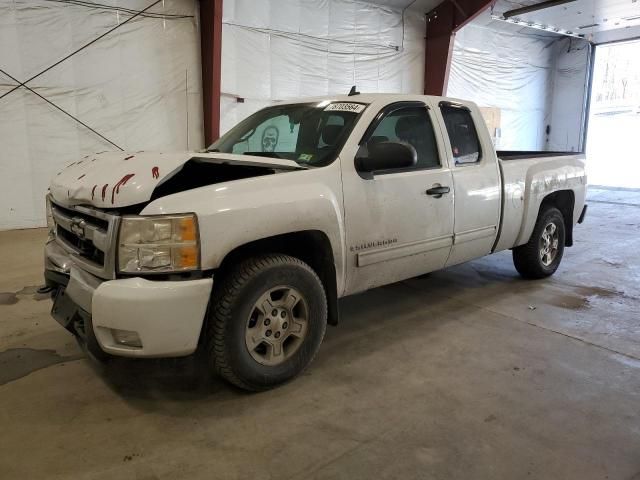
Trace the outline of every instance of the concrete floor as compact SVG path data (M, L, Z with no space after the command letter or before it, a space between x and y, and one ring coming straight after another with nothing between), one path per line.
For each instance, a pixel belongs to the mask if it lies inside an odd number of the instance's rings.
M0 233L0 370L0 478L74 478L83 479L268 478L293 479L325 478L546 479L640 479L640 192L592 191L587 223L577 228L575 246L567 251L559 272L549 280L530 282L518 279L508 252L343 300L341 326L329 330L317 359L305 375L287 386L261 394L247 395L217 380L204 378L192 361L120 361L110 370L102 370L83 357L72 338L49 317L50 301L33 293L41 281L43 230Z

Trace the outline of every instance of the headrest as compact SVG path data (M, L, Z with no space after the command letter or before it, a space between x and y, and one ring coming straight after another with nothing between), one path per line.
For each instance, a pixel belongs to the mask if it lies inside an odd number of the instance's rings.
M379 135L377 136L372 136L369 141L368 143L371 144L375 144L389 141L389 138L386 136Z
M322 140L325 144L333 146L336 142L338 138L344 127L343 125L326 125L323 129L321 135Z
M405 116L398 119L396 123L395 130L396 136L401 139L413 138L420 135L422 130L426 125L425 119L421 116L414 115L416 116Z

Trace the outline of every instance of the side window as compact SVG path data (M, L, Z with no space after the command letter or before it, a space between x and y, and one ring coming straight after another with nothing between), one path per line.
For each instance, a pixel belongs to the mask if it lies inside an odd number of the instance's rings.
M402 141L410 144L417 150L417 163L415 168L432 168L440 166L440 162L433 127L429 116L426 107L403 107L393 111L384 117L374 130L367 143L372 143L390 141Z
M469 111L463 108L448 106L441 106L441 110L449 137L454 159L456 165L463 165L476 163L480 161L481 157L481 152L479 140L472 117Z

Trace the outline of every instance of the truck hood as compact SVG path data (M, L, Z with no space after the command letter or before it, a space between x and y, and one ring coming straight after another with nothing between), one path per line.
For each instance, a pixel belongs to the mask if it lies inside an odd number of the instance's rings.
M93 155L88 155L67 166L54 177L50 185L50 193L55 201L64 205L91 205L98 208L118 208L145 203L154 198L154 192L162 186L162 191L167 194L209 184L295 170L305 169L294 161L236 154L184 152L170 153L135 152L104 152ZM198 165L197 169L191 168L188 174L182 173L182 177L189 177L168 188L169 181L182 171L188 163L192 165Z

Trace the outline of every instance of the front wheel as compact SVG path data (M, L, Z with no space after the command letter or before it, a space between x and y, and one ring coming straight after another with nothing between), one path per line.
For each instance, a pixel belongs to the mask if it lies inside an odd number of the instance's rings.
M513 259L516 270L525 278L538 279L547 277L555 273L560 264L563 254L565 242L565 225L562 213L556 207L546 207L540 214L528 243L513 249Z
M216 288L212 300L212 306L206 334L210 359L217 373L230 382L243 389L255 391L267 389L288 381L302 372L310 363L318 350L326 329L327 319L327 302L323 285L315 272L307 264L296 258L284 255L273 254L256 257L245 260L226 276Z

